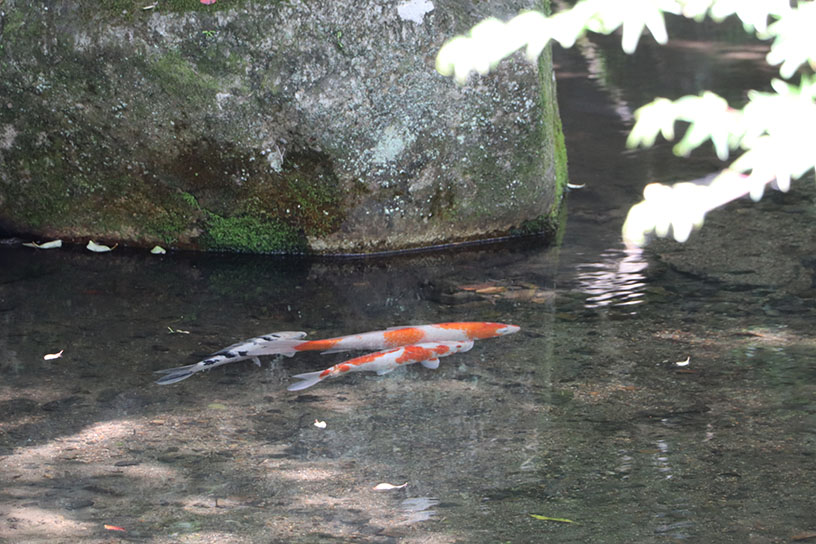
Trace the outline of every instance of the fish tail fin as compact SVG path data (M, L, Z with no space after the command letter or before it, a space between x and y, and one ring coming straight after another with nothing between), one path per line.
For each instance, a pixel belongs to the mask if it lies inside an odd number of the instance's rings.
M185 379L198 372L226 364L233 361L227 356L219 355L210 357L193 364L172 368L157 370L154 373L166 375L158 379L155 383L162 385L172 384Z
M297 391L305 389L314 385L321 381L324 378L320 376L324 371L316 371L292 376L301 380L288 386L286 390L293 391Z
M157 373L166 374L154 382L161 385L167 385L181 381L191 376L195 373L204 369L205 367L200 362L194 364L173 368L154 371Z

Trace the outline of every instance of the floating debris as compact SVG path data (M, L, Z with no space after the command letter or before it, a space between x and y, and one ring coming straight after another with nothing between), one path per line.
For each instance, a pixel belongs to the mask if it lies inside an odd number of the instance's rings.
M61 358L64 351L65 350L60 350L60 351L56 353L52 353L44 355L43 358L45 360L52 360L56 359Z
M575 523L574 521L569 519L563 518L550 517L537 514L528 514L535 519L545 521L549 521L563 523L571 523L569 524Z
M181 329L175 329L169 326L167 326L168 330L170 334L190 334L190 331Z
M327 427L327 425L325 421L321 421L315 418L314 425L315 426L322 429L323 429Z
M408 481L400 485L396 485L388 483L380 483L373 487L373 490L386 490L401 489L407 487Z
M151 249L150 253L153 254L161 255L166 254L166 250L160 246L156 245Z
M690 355L686 360L673 363L676 365L674 366L683 367L688 366L690 363Z
M95 243L92 239L86 244L86 249L87 249L93 252L98 252L100 253L105 252L109 252L116 248L118 244L114 244L114 246L109 246Z
M36 249L51 249L58 248L62 247L62 240L58 239L54 240L40 244L35 242L30 242L22 243L22 246L35 248Z

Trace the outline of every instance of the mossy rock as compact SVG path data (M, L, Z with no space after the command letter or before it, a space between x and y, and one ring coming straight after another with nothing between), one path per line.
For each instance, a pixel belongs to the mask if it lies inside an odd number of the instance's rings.
M0 20L0 62L4 74L0 88L0 229L39 238L102 239L143 247L164 246L217 251L349 253L388 251L497 237L522 232L554 232L566 168L549 56L535 66L513 58L495 73L462 87L433 71L433 57L454 28L463 30L487 15L508 16L536 4L522 1L479 2L459 1L436 7L419 21L403 19L395 7L371 1L325 3L222 0L208 6L192 0L163 1L148 9L149 2L70 0L51 7L6 1Z

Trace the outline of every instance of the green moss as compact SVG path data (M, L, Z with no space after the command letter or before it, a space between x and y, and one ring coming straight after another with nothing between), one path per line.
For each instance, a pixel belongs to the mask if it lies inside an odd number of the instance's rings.
M553 150L553 155L556 190L555 196L556 208L562 199L568 179L568 167L565 140L558 105L556 85L552 77L552 54L551 47L547 46L539 57L539 79L541 91L540 102L541 108L545 115L545 121L541 126L543 140L550 143ZM554 209L552 214L557 214L558 210Z
M302 235L293 229L279 222L267 221L251 216L222 217L212 213L207 213L207 231L204 241L208 249L250 252L255 253L300 252L306 251L306 242Z
M200 206L195 196L187 192L182 192L179 197L191 207L200 210Z
M288 153L279 174L268 174L254 178L247 188L248 193L246 211L255 216L281 222L310 236L318 236L334 232L343 221L342 199L338 181L329 162L328 157L318 152L305 150Z
M561 205L554 207L554 211L548 214L542 215L537 218L523 222L518 228L511 230L510 234L513 236L522 236L539 235L554 239L554 245L560 245L565 229L567 215L566 212L566 206Z
M181 193L169 194L162 198L156 198L155 192L148 197L138 198L131 194L127 204L136 206L131 215L140 218L139 223L142 232L149 237L154 237L167 245L174 245L203 217L203 212L192 195Z
M453 220L455 213L455 193L449 185L445 187L437 187L432 196L430 201L429 210L432 217L442 221L449 222Z
M227 217L202 208L194 195L182 191L177 198L192 210L200 213L205 232L200 241L204 248L212 250L258 253L303 252L308 250L305 237L300 230L273 218L257 212ZM179 227L187 223L182 223Z
M210 102L219 90L219 86L215 78L207 74L197 71L192 64L175 51L171 51L157 58L146 67L152 79L157 82L164 92L175 99L182 97L188 100L193 97Z

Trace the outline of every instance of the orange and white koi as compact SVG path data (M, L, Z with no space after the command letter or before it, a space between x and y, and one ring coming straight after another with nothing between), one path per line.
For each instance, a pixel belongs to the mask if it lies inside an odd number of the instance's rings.
M394 327L390 329L317 340L302 340L306 333L301 332L290 332L272 333L237 343L212 354L205 359L191 365L156 371L165 375L155 382L162 385L178 382L197 372L230 363L250 359L259 364L258 356L271 355L282 355L290 357L301 351L319 351L325 353L331 353L356 350L380 350L427 342L474 340L490 338L511 334L520 330L519 326L493 322L449 322L427 325Z
M301 380L286 388L290 391L297 391L305 389L327 378L343 375L349 372L373 371L380 375L388 373L401 366L416 363L420 363L427 368L436 369L439 365L439 358L470 350L474 344L472 340L445 341L414 344L368 354L348 360L321 371L299 374L292 376Z

